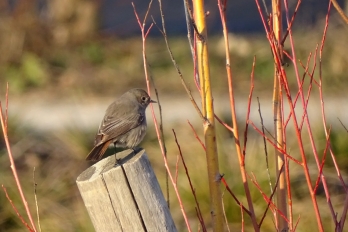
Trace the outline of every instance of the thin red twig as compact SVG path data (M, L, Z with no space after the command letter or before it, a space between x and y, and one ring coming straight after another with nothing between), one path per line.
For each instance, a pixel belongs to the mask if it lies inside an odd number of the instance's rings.
M25 208L28 217L32 227L34 231L37 231L36 227L29 208L28 203L23 192L20 182L15 164L12 153L8 136L8 130L7 132L8 123L7 125L8 119L8 98L9 86L7 82L6 95L6 103L5 116L4 118L1 102L0 103L0 119L4 137L5 142L10 162L10 166L17 186L19 194L20 194L22 202Z
M255 125L251 120L249 120L249 124L251 124L254 129L261 135L275 148L281 153L283 154L296 163L300 165L302 165L302 163L298 160L294 158L288 154L287 153L287 152L283 150L279 147L269 138L258 128Z
M302 159L304 173L314 209L319 230L323 232L322 218L321 218L316 197L316 196L313 192L313 188L311 183L311 179L307 163L307 158L303 147L303 143L301 134L299 130L299 126L294 110L294 106L291 97L290 91L284 71L284 69L282 69L283 84L286 91L286 95L288 100L289 106L292 113L293 124L295 128L296 135L299 148ZM297 65L297 62L293 62L295 74L299 89L302 103L304 109L306 112L303 90L301 87L301 82L299 76ZM294 43L291 28L289 28L289 37L290 45L293 57L293 61L297 61L296 56ZM288 25L290 24L289 19L289 13L288 4L287 0L284 0L285 12ZM311 131L309 122L308 117L306 117L307 131Z
M293 231L293 218L292 201L291 184L290 179L289 164L289 160L286 156L284 160L285 168L285 173L286 181L287 193L288 203L289 225L288 223L290 231Z
M270 208L271 202L273 205L272 200L272 199L274 195L276 192L277 187L279 182L280 177L280 173L281 174L284 167L284 164L281 168L280 172L279 170L279 176L278 174L277 179L273 190L272 191L272 192L269 198L269 202L266 204L268 204L259 223L259 227L261 228L262 223L264 219L265 218L269 208ZM267 195L260 189L258 190L260 190L262 195ZM255 178L254 178L255 180L257 179Z
M286 31L284 34L284 36L281 42L282 46L283 45L288 35L290 28L292 28L292 25L296 16L297 13L300 5L302 2L302 0L298 0L297 4L294 11L293 15Z
M235 195L229 187L224 177L221 177L221 180L224 185L225 186L227 190L231 195L239 206L242 207L245 212L250 216L251 216L251 212L243 206L243 204L239 201Z
M319 230L322 231L323 227L318 206L317 202L316 197L313 193L313 189L311 183L311 176L310 178L307 162L307 158L303 147L303 143L301 134L299 130L298 122L295 113L295 106L292 100L290 88L289 88L285 71L281 64L281 60L276 48L274 40L267 28L266 24L258 3L258 0L255 1L258 7L262 21L264 25L267 37L271 46L272 51L275 61L275 65L279 74L279 82L284 90L287 98L292 118L298 144L302 160L302 164L306 179L307 184L310 194L316 217ZM292 35L291 27L289 27L288 33L289 31L290 42L292 54L292 59L294 67L295 73L299 88L302 103L304 103L304 99L298 72L295 53L294 49L294 45ZM290 25L289 20L289 14L288 5L286 0L284 0L285 10L288 26ZM285 134L285 131L282 132Z
M289 222L288 218L285 217L283 213L283 212L280 211L272 201L270 197L269 199L267 196L262 190L256 179L256 178L252 173L253 178L252 179L249 175L249 177L253 184L254 184L261 194L266 202L268 203L268 207L267 208L271 207L270 206L274 208L281 216L281 217L285 219L288 224ZM274 192L273 192L271 196L273 196ZM260 223L259 225L261 225Z
M203 142L202 141L198 136L194 128L190 122L191 121L187 121L191 128L196 138L203 148L205 151L206 149L206 148Z
M329 135L329 134L327 130L326 119L324 103L323 97L322 86L322 54L326 37L328 27L329 23L329 15L331 7L331 0L328 7L328 11L326 16L325 25L319 52L319 96L321 101L321 105L322 121L324 130L326 137L327 139ZM341 217L339 220L339 223L336 223L336 231L343 231L345 220L347 214L348 208L348 191L347 186L343 179L339 168L334 154L331 148L332 147L329 147L329 151L336 171L339 179L346 192L346 199L344 203L342 212ZM332 214L333 209L330 208L331 212L331 215L335 221L336 215L337 214ZM328 198L327 196L327 200L331 200ZM331 204L328 206L331 207Z
M7 199L16 213L19 219L21 220L22 224L26 226L29 231L33 232L36 231L32 229L27 223L19 212L15 205L14 206L13 202L9 196L5 187L4 186L3 184L2 186L3 190L5 193L5 195Z
M330 2L327 15L326 18L326 22L323 35L322 42L320 47L319 56L319 94L321 102L321 109L323 125L326 137L328 137L327 127L326 123L326 119L324 103L322 89L322 65L321 67L322 59L322 53L326 37L328 26L329 14L331 7L331 2ZM348 192L348 190L346 185L344 181L340 172L340 170L337 164L336 159L333 153L331 148L330 147L330 152L336 171L343 186L347 194Z
M233 77L231 69L230 53L229 46L228 30L226 20L226 12L225 12L227 1L222 2L222 0L217 0L221 20L221 24L223 29L224 42L225 48L226 70L227 78L229 93L230 106L232 122L233 128L234 140L236 148L236 151L239 163L239 167L243 184L245 195L250 213L251 213L250 217L251 219L254 231L259 231L253 203L249 187L245 164L240 141L240 137L238 129L236 110L234 95L233 82Z
M233 133L234 133L234 129L228 125L228 124L224 122L215 114L214 117L215 115L215 119L217 119L217 121L227 129Z
M295 224L294 230L293 231L295 232L299 223L301 216L300 214Z
M320 170L320 164L319 157L316 146L314 141L314 137L312 132L309 119L307 114L303 114L302 122L306 122L307 127L307 131L309 136L310 143L312 148L313 154L318 170ZM327 183L324 175L322 171L320 175L320 176L323 186L328 205L329 209L331 213L331 216L334 221L336 221L336 214L333 208L329 191L328 190ZM316 82L313 78L317 62L316 63L318 51L318 46L317 44L315 51L313 59L314 64L313 65L312 71L310 74L305 68L305 71L311 79L311 84L313 80L318 86L319 87L320 86L318 82ZM308 91L307 98L305 104L305 109L307 108L309 99L310 91ZM302 123L300 127L301 129L302 125Z
M248 123L250 115L250 110L252 97L254 86L254 72L256 60L256 58L254 55L253 61L251 75L251 79L250 90L248 99L248 103L246 117L245 126L244 137L244 141L242 155L243 153L243 159L245 159L246 151L247 140L248 128ZM243 162L245 162L244 160Z
M327 151L330 145L330 138L329 136L328 138L326 140L326 144L323 154L323 156L319 171L317 180L316 181L315 186L313 191L315 195L317 189L319 185L319 182L321 178L320 178L323 172L324 165L326 160ZM329 134L330 137L330 133L331 131L331 129L330 127Z
M164 146L161 138L160 131L154 111L154 110L152 103L150 107L151 109L152 117L154 122L157 138L158 139L161 151L162 157L163 158L165 167L169 176L175 192L179 203L182 214L186 224L187 229L191 232L191 229L190 224L188 220L181 197L174 179L170 171L167 158L166 158ZM142 35L142 49L144 68L146 82L149 95L151 96L150 91L150 83L148 75L146 56L146 45L145 47L146 36L144 36L149 34L147 32L145 35L145 28L144 30L146 18L145 17L143 23L140 22L140 20L136 11L135 5L132 3L133 8L135 16L136 16ZM151 0L149 4L149 6L148 11L149 11L152 1L153 0Z
M188 179L192 194L193 194L195 200L196 206L198 213L201 224L203 231L206 231L205 223L204 222L200 208L194 188L189 174L188 169L185 162L181 149L181 147L177 139L177 137L174 129L172 129L174 135L175 141L177 145L179 152L179 154L181 158L185 171L187 178Z
M308 72L309 64L312 53L310 53L308 59L307 58L307 63L305 67L303 68L305 69L304 73L302 77L301 84L298 91L297 91L296 95L294 99L294 104L296 107L297 102L304 84L305 77ZM305 110L304 109L302 120L300 123L301 126L299 128L300 131L302 131L302 126L304 122L304 119L307 114L306 115L307 111ZM292 115L291 112L288 114L288 118L285 120L284 127L285 129L287 125L290 120ZM299 63L302 65L302 62ZM307 108L308 107L304 108L307 109ZM294 62L293 60L292 62ZM309 96L308 97L309 99Z
M307 74L310 78L310 82L309 84L307 96L305 104L305 109L307 109L308 104L312 88L312 86L314 78L313 78L316 66L316 60L318 48L318 46L317 44L313 59L314 63L311 73L308 73L308 65L310 57L311 56L309 56L307 64L305 71L303 75L304 76ZM300 130L302 130L303 125L305 121L306 117L308 117L307 110L303 112L302 122L300 124ZM312 54L311 52L310 55ZM302 78L304 79L304 77Z

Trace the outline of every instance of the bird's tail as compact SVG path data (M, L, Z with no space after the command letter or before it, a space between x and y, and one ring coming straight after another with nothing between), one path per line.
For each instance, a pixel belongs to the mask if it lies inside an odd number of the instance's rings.
M106 141L106 142L96 146L93 148L86 158L86 160L96 161L100 160L112 141L110 140L108 141Z

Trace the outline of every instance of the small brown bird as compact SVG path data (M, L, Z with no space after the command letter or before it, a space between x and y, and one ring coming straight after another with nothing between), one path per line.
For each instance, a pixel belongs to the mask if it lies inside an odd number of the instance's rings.
M142 141L146 133L147 124L146 121L145 110L150 103L157 103L151 99L147 93L147 92L141 89L131 89L113 102L107 109L104 117L99 127L95 140L95 145L85 160L99 161L111 143L115 144L115 147L128 148L134 148Z

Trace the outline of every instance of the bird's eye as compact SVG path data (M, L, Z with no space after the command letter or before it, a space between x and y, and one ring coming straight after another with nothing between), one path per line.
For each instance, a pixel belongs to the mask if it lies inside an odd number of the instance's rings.
M147 98L143 96L141 99L142 101L146 101Z

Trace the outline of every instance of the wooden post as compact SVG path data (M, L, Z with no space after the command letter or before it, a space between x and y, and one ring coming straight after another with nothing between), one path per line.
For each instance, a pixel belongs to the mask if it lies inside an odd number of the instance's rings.
M76 181L81 195L95 229L98 232L120 231L125 232L144 231L173 232L177 231L156 177L154 173L144 150L139 151L136 155L132 150L127 150L116 154L119 161L119 165L115 166L115 156L110 156L93 165L80 174Z

